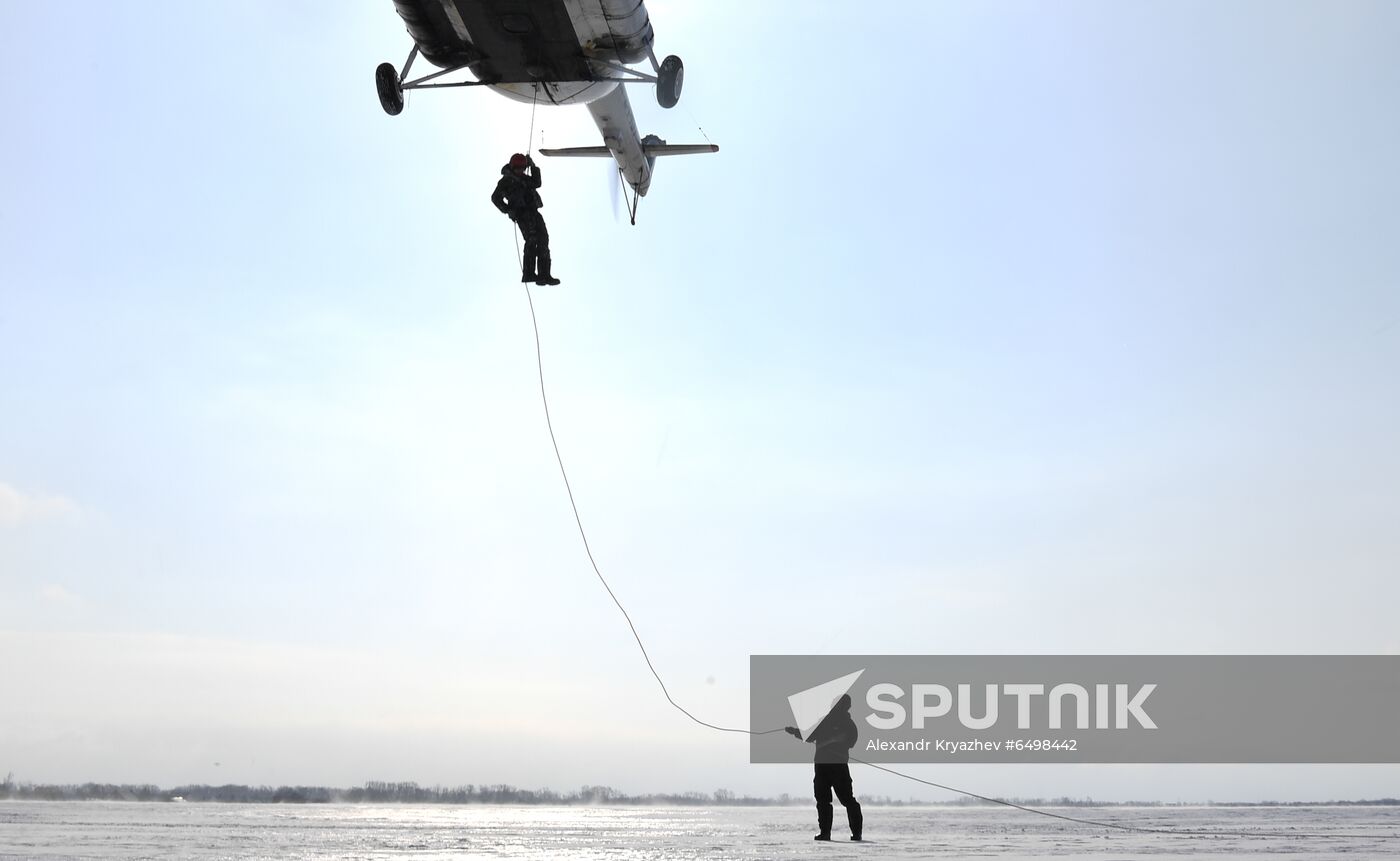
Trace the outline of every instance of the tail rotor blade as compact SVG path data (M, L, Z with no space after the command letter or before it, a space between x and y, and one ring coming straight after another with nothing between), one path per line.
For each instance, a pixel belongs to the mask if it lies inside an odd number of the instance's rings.
M622 177L619 170L613 165L609 165L608 172L608 178L612 212L615 222L620 222L620 201Z

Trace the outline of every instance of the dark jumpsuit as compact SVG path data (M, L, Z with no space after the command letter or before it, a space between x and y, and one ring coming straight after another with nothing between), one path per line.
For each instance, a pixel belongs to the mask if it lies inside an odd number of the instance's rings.
M509 215L519 228L524 240L522 274L526 280L533 280L537 274L543 278L550 277L551 263L548 232L545 222L539 211L543 204L538 191L542 183L540 168L532 165L529 173L513 171L508 164L501 169L502 176L491 197L492 202L501 212Z
M846 811L852 837L860 838L863 825L862 808L855 798L848 762L849 751L856 743L859 731L849 713L851 701L847 694L839 701L806 740L816 745L813 785L821 834L829 835L833 824L834 812L831 795L833 790Z

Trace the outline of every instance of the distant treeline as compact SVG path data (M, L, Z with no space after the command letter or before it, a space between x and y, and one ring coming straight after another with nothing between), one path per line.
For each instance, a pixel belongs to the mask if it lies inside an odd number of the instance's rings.
M585 786L576 791L562 793L547 789L527 790L503 784L448 787L424 787L412 782L369 782L361 787L346 789L312 786L189 785L166 789L150 784L107 784L93 783L57 785L16 782L9 776L0 786L0 800L82 801L87 800L166 802L174 801L248 803L356 803L567 805L783 806L812 804L809 798L783 794L775 798L740 796L726 789L703 793L629 795L607 786ZM1148 801L1104 802L1086 798L1008 798L1016 804L1040 807L1193 806L1198 803ZM1384 798L1372 800L1312 802L1204 802L1210 806L1285 807L1400 805L1400 799ZM968 798L939 802L861 795L861 803L879 806L986 806L988 802Z
M713 793L689 792L677 794L630 795L606 786L585 786L574 792L520 789L506 784L424 787L412 782L369 782L360 787L346 789L316 786L185 785L167 789L148 784L37 784L8 781L0 785L0 799L33 800L184 801L250 803L388 803L411 804L617 805L756 806L794 804L801 802L786 795L775 798L743 797L723 788Z

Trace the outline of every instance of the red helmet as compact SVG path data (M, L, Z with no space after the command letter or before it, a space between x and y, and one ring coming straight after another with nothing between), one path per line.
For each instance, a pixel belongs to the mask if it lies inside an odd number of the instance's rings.
M509 158L509 166L513 169L519 170L525 168L527 165L527 158L524 154L516 153Z

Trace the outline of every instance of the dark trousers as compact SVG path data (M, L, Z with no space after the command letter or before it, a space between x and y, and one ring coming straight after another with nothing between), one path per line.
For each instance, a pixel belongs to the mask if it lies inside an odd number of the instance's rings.
M813 784L819 822L819 829L822 834L830 834L834 815L831 794L834 789L837 798L845 808L852 836L861 836L863 821L861 807L854 797L851 776L848 764L842 763L816 763Z
M549 277L551 268L548 231L544 219L537 210L520 210L514 218L524 240L522 268L522 274L532 276L537 274Z

